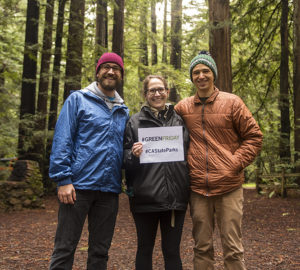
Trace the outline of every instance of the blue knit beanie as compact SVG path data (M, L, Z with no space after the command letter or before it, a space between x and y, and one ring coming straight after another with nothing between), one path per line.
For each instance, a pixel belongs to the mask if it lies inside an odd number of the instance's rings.
M190 74L191 81L193 81L192 78L192 72L195 66L199 64L203 64L209 67L212 71L214 75L214 81L216 81L217 77L217 67L215 62L208 51L200 51L198 55L192 59L189 70Z

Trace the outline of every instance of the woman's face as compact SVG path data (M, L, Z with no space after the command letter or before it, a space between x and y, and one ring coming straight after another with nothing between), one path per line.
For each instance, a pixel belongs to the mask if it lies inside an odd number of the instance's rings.
M165 89L165 87L163 83L160 79L156 78L151 78L148 84L148 89L146 94L145 97L150 106L160 111L161 110L165 109L165 105L169 95L169 90Z

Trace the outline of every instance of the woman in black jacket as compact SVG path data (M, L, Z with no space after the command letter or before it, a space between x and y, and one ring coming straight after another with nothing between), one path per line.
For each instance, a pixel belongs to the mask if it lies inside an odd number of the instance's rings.
M130 207L136 226L138 241L138 247L136 257L136 270L152 270L152 256L158 224L160 224L162 244L162 248L165 264L165 269L170 270L182 270L182 265L180 255L180 243L182 231L189 195L189 185L188 170L186 160L186 156L188 144L188 133L183 121L175 112L172 105L167 105L166 102L169 95L169 90L166 82L163 77L156 75L150 75L145 78L143 85L145 98L146 102L142 107L140 112L132 116L128 122L126 128L124 142L124 163L126 175L126 182L129 195ZM138 142L138 128L168 127L169 126L182 126L183 130L183 134L185 161L169 162L145 163L141 164L139 158L143 150L142 142Z

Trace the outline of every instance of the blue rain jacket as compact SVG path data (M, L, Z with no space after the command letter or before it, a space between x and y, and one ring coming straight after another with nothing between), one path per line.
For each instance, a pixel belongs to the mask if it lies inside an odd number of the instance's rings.
M123 153L123 136L126 124L129 117L129 109L123 104L113 107L111 111L106 104L101 98L85 89L73 92L66 100L60 114L56 124L50 160L49 176L60 186L69 184L73 184L75 189L90 190L99 190L103 192L108 192L121 193L121 172Z

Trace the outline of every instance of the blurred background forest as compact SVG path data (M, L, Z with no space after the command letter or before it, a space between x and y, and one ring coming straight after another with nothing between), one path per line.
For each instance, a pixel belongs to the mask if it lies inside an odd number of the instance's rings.
M271 173L280 172L283 168L288 172L300 172L300 9L300 0L212 0L206 1L194 0L41 0L0 0L0 158L5 159L15 157L19 160L34 160L38 162L43 178L44 191L48 192L53 187L47 173L51 143L57 117L64 101L72 90L77 90L86 86L95 79L95 65L102 52L114 51L123 57L125 65L124 85L120 92L132 114L138 111L143 100L141 82L147 74L161 74L167 78L171 89L170 101L176 103L182 98L195 94L188 72L190 60L201 50L209 50L217 63L219 75L216 85L220 90L234 93L242 98L253 114L259 124L264 135L264 143L262 153L246 171L246 181L254 181L257 169L260 173ZM1 171L1 180L8 176Z

